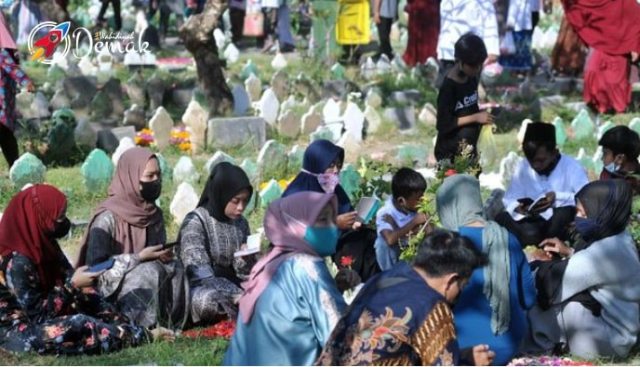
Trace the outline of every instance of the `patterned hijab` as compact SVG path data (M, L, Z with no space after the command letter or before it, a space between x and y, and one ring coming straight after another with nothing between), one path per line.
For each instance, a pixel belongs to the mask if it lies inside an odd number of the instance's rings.
M0 223L0 256L7 256L14 251L26 257L33 262L38 272L40 282L43 289L48 291L55 285L56 281L64 278L63 267L59 262L61 250L55 239L50 237L55 229L55 222L61 215L66 208L67 202L65 195L53 186L42 184L32 186L14 196L8 205Z
M253 315L255 306L262 292L266 289L282 262L296 254L303 253L318 256L312 248L304 239L305 232L307 227L314 224L323 209L329 204L333 207L335 213L337 209L337 201L334 194L311 192L302 192L274 201L268 208L264 218L265 233L273 246L270 252L253 267L248 281L242 284L245 292L240 301L239 308L243 323L248 323Z
M123 154L118 162L117 168L108 191L108 198L99 206L89 224L89 229L97 216L106 211L113 213L116 224L115 239L122 253L127 254L140 252L146 246L147 232L147 227L163 221L162 212L155 204L145 201L142 197L140 191L140 180L148 162L156 157L148 148L135 147L128 150ZM85 265L89 231L87 231L80 254L78 266Z
M436 200L438 215L443 226L448 230L457 231L462 227L477 221L484 223L482 243L484 252L489 258L489 266L484 267L484 293L490 303L492 311L491 327L494 334L501 334L508 330L510 319L510 295L509 291L510 273L509 234L507 230L492 221L488 221L484 218L483 213L480 188L478 180L472 176L464 174L447 177L436 193Z

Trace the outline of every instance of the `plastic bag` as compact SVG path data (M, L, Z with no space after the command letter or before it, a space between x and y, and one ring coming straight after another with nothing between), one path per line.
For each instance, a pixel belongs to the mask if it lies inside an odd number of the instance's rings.
M507 31L500 45L500 51L502 55L511 55L516 53L516 49L515 42L512 31Z
M477 144L477 150L480 156L480 164L484 172L488 172L490 164L498 159L498 153L496 148L496 144L493 131L493 125L483 125L481 129Z

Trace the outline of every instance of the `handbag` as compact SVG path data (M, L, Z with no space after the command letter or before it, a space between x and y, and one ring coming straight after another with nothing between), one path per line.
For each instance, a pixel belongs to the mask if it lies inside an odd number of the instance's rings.
M260 37L264 35L264 14L260 11L248 11L245 15L244 19L243 30L243 35L249 37Z

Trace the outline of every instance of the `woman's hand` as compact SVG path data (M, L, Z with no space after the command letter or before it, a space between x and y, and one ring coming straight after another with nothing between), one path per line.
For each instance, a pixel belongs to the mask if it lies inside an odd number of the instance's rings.
M157 327L154 329L150 330L150 332L152 336L154 342L162 340L163 341L167 341L171 342L175 341L175 333L171 330L161 327Z
M477 366L485 366L490 365L493 361L495 357L495 352L490 350L489 345L483 344L481 345L477 345L473 347L472 352L472 362Z
M77 269L76 269L72 277L71 282L72 285L77 288L83 288L87 287L92 286L96 278L101 275L105 271L95 272L88 272L88 266L83 266Z
M138 255L141 262L151 261L159 259L165 255L169 254L172 250L171 248L163 250L163 245L157 245L153 246L146 247L141 251L140 251Z
M555 253L563 257L570 257L574 253L574 249L571 248L565 245L560 239L556 238L549 238L551 239L546 239L540 243L539 247L541 247L547 254L552 255Z
M352 228L356 221L357 215L357 211L352 211L354 212L345 213L337 216L336 220L336 224L339 229L342 230L347 230Z

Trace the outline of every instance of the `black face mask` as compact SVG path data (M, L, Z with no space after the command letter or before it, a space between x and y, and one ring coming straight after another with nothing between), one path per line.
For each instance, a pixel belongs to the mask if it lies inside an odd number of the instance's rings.
M161 180L157 179L159 180L148 182L139 182L142 187L141 191L141 195L144 200L148 202L155 202L160 195L162 187Z
M65 218L62 222L57 222L53 232L52 233L53 238L58 239L65 237L69 232L71 227L71 223L69 219Z

